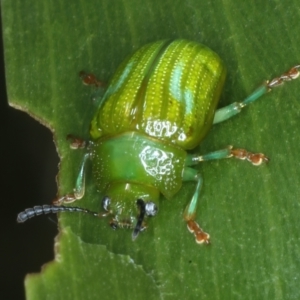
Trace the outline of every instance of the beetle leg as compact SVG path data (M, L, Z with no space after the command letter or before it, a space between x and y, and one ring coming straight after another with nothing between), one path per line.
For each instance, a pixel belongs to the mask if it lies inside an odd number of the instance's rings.
M79 74L80 78L81 78L84 85L93 86L97 89L95 91L92 95L92 99L94 103L95 106L99 107L102 105L103 99L103 93L106 87L107 87L107 83L100 80L93 74L91 73L87 73L83 71L82 70Z
M68 134L66 138L70 143L70 148L75 150L79 149L83 149L87 147L88 143L88 142L71 134Z
M264 162L268 162L269 160L264 154L260 153L253 153L248 151L244 149L234 148L232 146L228 146L227 148L208 153L204 155L192 154L188 154L186 160L185 165L188 166L192 166L204 161L214 160L234 157L238 159L245 160L249 161L251 163L255 166L259 166L260 165Z
M76 180L76 184L73 193L67 194L61 197L57 197L57 198L53 200L53 204L58 205L60 205L64 203L71 203L82 198L84 196L85 190L85 178L87 159L89 158L89 154L88 153L84 155L82 163Z
M255 101L268 92L285 82L293 80L299 77L300 73L300 65L296 65L286 72L282 74L282 75L271 80L266 82L249 95L246 99L241 102L235 102L231 104L220 109L216 110L213 122L215 124L222 122L228 119L241 112L242 108Z
M269 160L268 156L267 158L263 153L256 153L248 152L247 150L243 149L233 149L233 147L230 151L231 157L234 157L238 159L245 160L249 161L251 163L255 166L258 166L265 162L267 163Z
M106 85L107 84L102 81L97 79L97 78L94 74L90 73L87 73L83 71L82 70L79 74L79 75L82 80L83 84L98 87L105 87Z
M210 240L209 234L203 231L195 220L196 216L196 212L197 204L199 198L200 192L203 182L202 176L195 170L191 168L186 167L184 170L183 177L183 181L196 181L197 183L195 191L193 196L191 200L185 209L183 217L187 223L187 227L190 232L194 234L196 241L199 245L204 243L209 244L209 238Z

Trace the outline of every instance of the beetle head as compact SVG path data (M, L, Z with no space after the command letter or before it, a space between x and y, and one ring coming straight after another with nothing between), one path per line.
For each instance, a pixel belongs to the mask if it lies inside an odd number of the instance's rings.
M159 191L151 187L133 183L115 183L110 185L106 191L106 195L102 201L102 208L114 217L110 222L110 224L113 229L120 228L129 228L134 229L132 236L134 240L138 235L142 231L147 227L144 220L147 217L155 216L158 209L157 204L159 197Z

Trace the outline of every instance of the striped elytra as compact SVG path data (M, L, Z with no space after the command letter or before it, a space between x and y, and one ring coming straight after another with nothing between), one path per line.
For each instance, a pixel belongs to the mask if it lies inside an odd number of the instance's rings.
M219 56L205 46L191 41L182 40L174 41L160 41L146 45L136 52L122 63L109 83L108 88L93 119L90 132L93 139L102 138L106 136L113 136L130 131L136 131L178 146L183 149L192 149L199 144L211 126L216 106L218 102L225 78L225 68Z

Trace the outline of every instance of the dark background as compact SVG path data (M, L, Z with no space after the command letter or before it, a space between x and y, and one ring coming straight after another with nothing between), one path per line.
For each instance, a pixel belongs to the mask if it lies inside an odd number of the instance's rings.
M1 207L0 211L1 251L0 269L1 273L0 299L4 300L11 299L25 299L24 278L27 273L39 272L43 264L53 259L54 255L54 238L57 232L57 227L55 217L51 216L52 222L47 216L32 219L23 224L17 224L16 219L18 213L26 208L42 204L50 204L56 193L56 177L59 161L53 140L52 133L45 127L40 124L25 113L10 107L7 102L2 34L2 27L1 31L0 48L0 91L1 97L0 101L1 141L0 149L1 165Z

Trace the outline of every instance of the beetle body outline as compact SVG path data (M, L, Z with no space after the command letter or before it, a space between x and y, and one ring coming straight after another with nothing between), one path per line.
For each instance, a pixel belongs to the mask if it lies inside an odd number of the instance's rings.
M80 211L101 217L112 215L110 223L113 228L121 227L134 229L132 236L134 240L146 227L144 219L157 214L159 194L163 194L167 198L171 198L180 189L182 181L196 181L195 192L185 210L183 215L189 229L195 236L197 244L209 243L209 235L203 231L195 220L197 204L203 181L200 173L192 167L203 161L234 157L259 165L269 160L264 154L248 152L244 149L234 149L232 146L203 155L188 154L187 150L195 148L207 134L211 126L224 121L241 112L244 107L258 99L270 90L286 81L298 78L300 66L297 65L282 75L266 82L241 102L236 102L220 109L216 108L225 79L225 68L219 56L203 45L185 40L161 41L149 44L143 47L123 62L111 80L103 97L98 99L98 107L91 122L89 142L70 136L72 149L87 148L77 178L74 192L57 198L52 209L48 206L38 206L20 213L17 222L23 222L35 215L43 213L62 211ZM54 209L59 205L73 202L83 197L85 192L85 173L86 163L89 158L92 159L94 176L98 187L104 190L105 196L102 201L103 212L99 213L77 208L59 206L61 209ZM103 86L92 74L81 73L84 83L97 86Z

